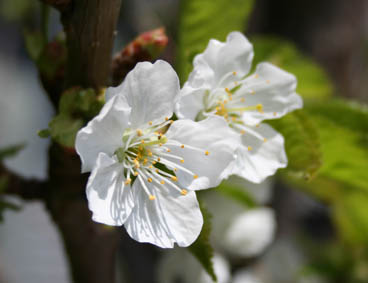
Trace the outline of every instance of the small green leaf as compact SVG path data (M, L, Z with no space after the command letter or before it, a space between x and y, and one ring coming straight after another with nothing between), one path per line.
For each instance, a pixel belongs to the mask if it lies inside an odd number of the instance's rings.
M243 205L247 208L252 208L256 206L256 203L253 198L245 189L240 186L229 181L223 181L217 188L218 192L219 192L237 201Z
M316 127L303 110L297 110L287 115L281 119L270 121L268 122L285 137L285 147L289 162L286 172L290 173L294 175L303 177L309 180L315 176L321 166L322 160L321 162L322 157L320 149L319 135Z
M227 0L183 0L180 11L180 19L178 31L178 43L177 68L179 76L182 82L186 80L188 75L191 70L192 62L193 57L198 53L203 51L211 38L224 41L228 33L235 30L240 31L244 30L248 18L252 10L254 2L253 0L234 0L230 2Z
M53 118L49 124L50 133L53 139L62 145L66 147L74 147L76 135L79 130L83 125L83 119L74 119L67 115L63 114L59 114Z
M48 138L51 134L49 129L44 129L39 131L38 132L38 136L42 138Z
M200 207L203 215L204 221L203 227L201 232L197 240L188 248L191 253L196 257L208 274L209 274L213 281L217 282L217 278L214 270L213 263L212 259L214 254L213 249L210 243L211 223L211 219L212 217L208 210L205 208L202 202L200 202Z
M5 158L14 156L20 152L25 146L25 144L17 144L19 145L14 145L3 148L0 149L0 160L4 159Z
M297 91L304 99L326 99L332 96L333 90L333 85L325 72L317 63L303 54L291 43L283 39L272 37L261 37L259 36L251 39L254 46L255 57L253 63L254 68L257 64L263 61L270 62L295 75L298 78Z
M36 32L24 31L24 37L26 49L31 59L36 62L39 58L43 49L44 45L44 41L42 33L38 31Z

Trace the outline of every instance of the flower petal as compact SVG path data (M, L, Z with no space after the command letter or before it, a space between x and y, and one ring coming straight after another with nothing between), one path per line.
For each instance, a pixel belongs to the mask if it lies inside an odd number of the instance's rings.
M76 150L82 161L82 172L86 172L91 171L95 163L100 152L104 152L109 155L112 156L116 149L122 145L122 136L125 129L128 128L128 122L131 109L121 98L116 96L107 102L103 107L100 113L94 118L83 128L78 133L76 139Z
M130 186L124 186L123 166L115 160L104 153L100 153L96 162L96 164L89 178L86 191L89 208L93 212L92 219L97 222L109 225L122 225L126 220L130 214L134 206L132 190Z
M262 111L244 111L242 119L247 125L254 125L265 119L273 119L278 118L296 109L302 108L303 102L300 96L295 93L297 81L295 76L269 63L260 63L257 67L254 75L250 76L243 81L242 87L238 90L245 99L245 106L251 106L262 105Z
M238 149L238 156L233 169L233 173L250 181L256 183L262 182L265 178L274 174L277 169L286 167L287 163L287 159L284 147L284 138L270 126L265 124L260 124L259 126L251 127L244 127L246 133L242 137L242 142L243 146Z
M232 32L227 37L227 42L222 42L212 39L203 53L196 56L193 63L194 68L180 93L179 99L176 105L176 114L181 119L185 118L194 120L199 112L205 108L203 101L205 94L219 87L223 88L228 86L229 83L240 80L245 75L249 72L253 55L253 48L251 44L241 32Z
M190 190L196 190L205 189L217 186L225 177L224 173L229 164L235 160L235 150L240 144L240 137L236 132L229 128L225 120L219 116L211 116L206 119L199 122L194 122L190 120L178 120L173 123L166 134L169 140L173 140L181 144L189 146L183 148L176 146L166 145L170 148L172 155L181 156L185 163L179 163L179 160L173 159L171 161L185 167L199 177L194 179L193 176L182 170L178 169L177 174L178 180L181 185Z
M248 73L251 67L251 62L253 58L253 48L251 44L243 34L239 32L231 32L227 37L226 42L222 42L212 39L203 53L196 56L193 63L194 64L194 68L198 73L201 76L205 79L206 83L211 84L212 87L223 86L220 82L229 74L236 72L234 76L234 80L241 78ZM208 68L212 71L212 75L210 75Z
M135 196L136 204L130 216L125 223L126 230L132 238L140 242L148 242L163 248L172 248L175 242L182 247L186 247L193 243L200 233L203 223L203 218L198 203L195 192L188 191L187 195L183 196L177 191L167 185L157 186L151 182L146 184L156 198L150 201L141 183L137 179L133 185L133 189Z
M134 69L128 74L122 84L115 88L109 88L106 93L106 99L108 100L115 95L118 94L125 97L129 106L132 108L130 120L132 128L137 128L148 123L150 121L157 122L167 117L171 117L174 107L174 101L180 90L179 81L175 71L173 69L166 61L158 60L153 64L146 62L138 63Z

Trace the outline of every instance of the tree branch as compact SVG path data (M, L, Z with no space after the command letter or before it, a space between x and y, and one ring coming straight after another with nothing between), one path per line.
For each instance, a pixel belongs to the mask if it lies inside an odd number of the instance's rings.
M77 85L84 87L92 87L96 89L106 85L110 71L113 41L115 32L116 25L120 9L121 0L75 0L71 9L62 14L62 21L67 35L68 57L68 62L66 87Z

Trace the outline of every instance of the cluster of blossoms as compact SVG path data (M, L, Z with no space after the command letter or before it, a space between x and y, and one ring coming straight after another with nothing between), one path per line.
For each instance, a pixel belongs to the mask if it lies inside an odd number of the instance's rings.
M140 242L149 242L161 247L188 246L197 238L202 228L203 220L196 197L195 191L215 187L226 177L235 174L254 182L259 182L287 164L283 137L266 124L260 124L261 120L276 118L302 106L301 98L295 93L296 83L295 77L267 63L260 64L253 75L245 77L250 70L253 55L252 46L241 33L232 32L224 43L212 39L204 52L194 58L194 69L181 91L178 78L170 64L160 60L153 64L148 62L140 63L128 74L122 84L115 88L108 88L105 95L106 103L99 114L77 133L76 149L82 160L82 172L91 172L87 186L87 199L95 221L110 225L124 225L131 237ZM179 120L171 121L174 111Z

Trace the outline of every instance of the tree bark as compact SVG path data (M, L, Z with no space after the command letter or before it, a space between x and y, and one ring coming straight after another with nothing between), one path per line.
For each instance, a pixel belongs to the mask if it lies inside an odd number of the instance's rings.
M105 226L92 221L85 194L86 183L88 175L82 175L80 169L80 158L74 153L68 153L55 143L51 147L49 157L49 175L48 194L46 200L46 205L62 236L69 259L73 278L75 283L115 283L116 252L118 243L118 235L115 228ZM121 0L73 0L62 13L62 20L67 37L68 58L64 88L68 88L72 86L91 87L97 89L107 85L109 76L115 27L117 22L120 8Z
M76 85L84 87L92 87L96 89L106 85L110 70L113 42L116 25L120 9L121 0L76 0L71 3L71 8L62 13L62 20L67 37L68 55L68 63L66 85L68 87Z

